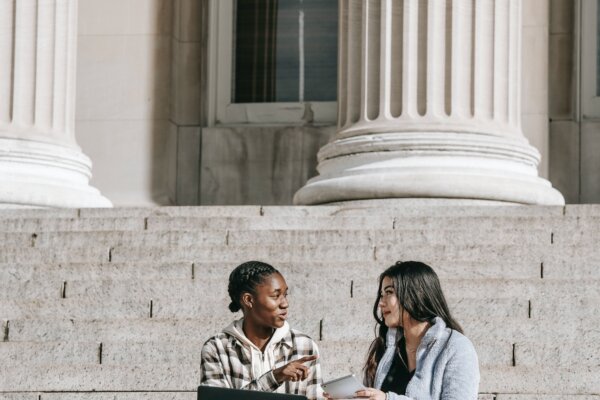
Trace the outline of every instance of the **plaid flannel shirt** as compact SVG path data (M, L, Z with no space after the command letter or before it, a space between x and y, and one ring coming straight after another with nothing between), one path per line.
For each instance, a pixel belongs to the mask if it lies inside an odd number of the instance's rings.
M322 381L320 363L320 359L306 364L309 368L309 373L306 380L297 382L286 382L279 384L275 379L272 370L255 379L251 375L251 350L244 346L237 338L226 333L222 332L207 341L202 348L201 357L201 385L282 393L303 395L312 400L323 398L321 385ZM275 346L274 350L276 358L274 370L292 361L305 356L319 354L317 345L309 336L292 329Z

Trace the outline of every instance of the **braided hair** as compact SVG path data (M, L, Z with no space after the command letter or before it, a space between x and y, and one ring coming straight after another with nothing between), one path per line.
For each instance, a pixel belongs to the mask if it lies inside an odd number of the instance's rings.
M257 261L248 261L237 266L231 273L229 277L228 291L231 301L229 308L232 313L241 310L241 305L240 300L242 293L247 292L254 294L256 286L261 284L266 277L279 272L272 266L263 262Z

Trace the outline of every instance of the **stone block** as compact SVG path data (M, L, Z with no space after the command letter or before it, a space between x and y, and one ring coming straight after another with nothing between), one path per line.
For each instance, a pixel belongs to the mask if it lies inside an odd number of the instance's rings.
M600 217L600 205L596 204L574 204L566 206L565 211L565 215L571 217ZM584 219L586 218L579 218Z
M33 318L95 319L108 318L140 318L149 316L150 310L150 302L133 301L122 301L118 299L112 299L99 302L94 300L68 299L59 299L50 301L41 301L37 300L31 301L0 300L0 319L11 320Z
M597 350L597 343L584 339L580 341L562 341L559 343L555 341L537 342L517 342L515 346L515 357L516 365L521 366L560 365L561 367L572 368L588 366L591 367L596 367L600 365L600 355Z
M3 361L3 366L41 365L64 364L94 364L99 362L99 343L69 342L0 342L0 357Z
M201 361L201 350L205 340L185 340L187 341L129 342L118 342L112 341L103 343L102 361L103 365L200 365Z
M163 366L159 365L141 366L116 366L94 365L60 366L48 365L46 366L0 366L0 375L7 379L0 380L0 391L80 391L189 391L196 390L200 375L199 365Z
M551 120L572 120L574 116L574 98L575 94L574 85L574 61L573 56L574 52L575 40L573 34L569 33L567 34L551 34L549 39L550 43L549 52L549 62L548 66L550 79L549 84L549 112ZM553 77L559 78L554 80Z
M43 393L41 400L197 400L197 391L190 391L188 392L109 392L103 393L89 392L67 393Z
M224 309L222 314L216 314L200 319L171 319L147 318L146 314L143 318L131 317L127 319L78 319L74 320L57 318L29 319L18 319L10 321L9 337L11 341L77 341L110 342L146 342L169 341L183 341L193 339L203 342L226 327L236 318L240 318L240 315L234 315Z
M95 246L106 246L111 247L120 246L143 247L196 246L200 246L226 244L226 231L212 231L205 230L188 232L182 231L110 231L88 232L84 234L80 232L40 232L33 241L36 248L56 248L61 247L66 249L81 247L93 242ZM31 235L24 234L17 237L11 237L16 243L21 243L23 247L31 246L32 240Z
M285 217L263 218L243 218L223 217L205 218L183 217L157 217L149 217L147 223L148 230L186 230L203 229L252 230L279 229L309 229L313 230L322 229L347 229L355 228L360 226L366 229L392 229L394 220L390 217L361 217L319 218Z
M139 263L135 262L119 263L88 263L64 263L52 265L46 264L24 264L16 263L0 264L0 281L10 283L16 283L30 281L57 281L61 282L75 280L104 280L108 279L117 280L148 279L177 279L192 278L192 263L160 262Z
M171 41L170 36L136 35L113 36L109 35L93 35L91 36L80 36L78 41L77 90L77 120L162 120L166 121L169 117Z
M178 129L177 150L177 171L176 196L177 204L184 205L197 205L199 200L200 180L200 174L201 128L185 128L181 127ZM193 109L200 108L196 104Z
M600 123L590 121L581 123L581 138L580 136L581 159L580 174L581 178L580 183L580 203L600 203L600 179L597 179L596 172L600 170L600 157L598 157L600 150Z
M55 231L107 231L144 230L144 218L126 218L94 218L90 219L76 218L65 218L47 219L43 218L25 219L5 219L1 221L0 232L24 232L33 233Z
M540 114L548 116L548 51L549 35L547 26L527 26L523 28L522 37L522 50L523 64L522 75L523 79L522 88L522 115ZM523 133L528 137L527 131Z
M353 243L359 245L383 245L395 243L401 243L406 246L415 245L436 245L440 244L455 245L462 245L466 243L521 245L537 245L547 243L550 239L551 232L544 230L535 230L531 229L521 230L489 230L483 231L461 230L457 227L450 227L446 230L422 230L410 227L406 229L386 230L317 230L268 230L262 231L240 230L233 230L229 232L227 243L231 245L263 245L268 244L291 245L313 245L324 244L337 245L347 243Z
M123 207L107 209L98 209L88 208L79 210L81 218L125 218L142 217L142 218L154 216L161 217L179 217L202 218L227 217L261 217L261 206L238 206L234 207L228 206L169 206L167 207L141 207L131 208Z
M201 7L205 7L206 2L202 0L175 0L179 5L179 15L176 19L178 23L174 32L177 39L183 42L200 42L202 38L203 21L202 16L203 11Z
M15 248L4 248L0 255L0 263L29 263L33 264L71 262L97 262L108 261L109 257L109 248L105 247L90 247L86 248L73 248L66 252L61 249Z
M188 247L149 248L133 248L118 246L112 250L112 261L123 262L131 260L180 261L209 262L220 261L229 265L240 263L251 258L263 260L275 260L279 262L301 261L314 259L318 256L321 261L358 260L368 261L373 259L373 248L369 246L354 246L350 245L336 246L300 246L289 248L271 245L258 248L254 246L234 246Z
M580 184L579 180L580 166L580 147L579 124L572 121L553 121L550 123L549 160L549 176L554 187L562 193L567 203L575 203L579 202L580 194ZM570 216L569 208L572 206L568 205L566 211L566 215Z
M26 219L32 218L39 219L45 218L49 219L60 218L78 218L80 210L71 208L53 209L38 209L32 208L22 209L16 208L18 209L0 209L0 220L9 219L17 219L21 218Z
M483 392L502 393L534 393L540 395L554 395L558 391L569 394L587 394L600 392L600 381L596 378L600 373L597 367L587 367L565 368L554 366L520 367L505 367L481 368L481 381L479 390Z
M41 395L42 394L34 393L0 393L0 400L39 400Z
M60 299L64 282L57 279L49 280L31 280L19 281L13 279L9 281L0 281L0 300L5 300L16 299L23 300Z
M525 27L548 27L549 22L550 10L550 0L530 0L522 3L522 25Z
M550 30L551 34L562 33L573 33L575 21L575 3L571 0L550 0Z
M393 200L375 200L373 201L354 201L344 205L294 206L262 206L262 212L265 217L337 217L363 216L367 214L374 214L378 216L391 216L399 219L423 217L434 218L463 217L484 217L489 218L504 217L509 219L519 217L552 217L563 216L563 206L520 206L516 205L506 206L478 206L474 205L466 206L431 205L409 205L402 203L397 203ZM228 207L235 209L239 207Z
M530 316L550 320L556 320L558 314L563 319L573 318L588 319L596 319L600 318L600 310L598 306L600 303L600 293L593 297L586 297L577 293L572 293L570 297L550 298L531 298Z
M166 161L165 159L166 167L168 201L168 205L176 205L177 177L177 161L178 153L177 155L178 137L178 127L171 121L169 121L169 128L166 140L165 149Z
M171 0L88 0L80 2L79 8L79 35L85 36L94 35L111 35L115 36L134 35L163 35L171 33L173 5Z
M170 125L166 118L161 120L138 119L128 120L77 120L78 141L84 152L104 167L95 170L91 182L107 194L116 207L139 206L153 206L170 204L167 183L169 173L168 169L167 146L170 133ZM86 213L82 210L82 215L93 214L93 211ZM136 216L133 212L130 217Z
M600 260L585 260L575 263L570 259L563 260L544 264L544 278L553 279L571 279L592 280L596 280L600 279Z
M316 153L334 135L335 127L321 127L303 126L299 127L218 128L203 129L202 136L201 204L225 204L229 205L242 204L285 205L292 204L293 194L303 186L308 179L316 174Z
M202 113L202 55L203 44L200 42L184 42L177 40L172 41L173 52L171 66L171 80L172 102L170 112L172 121L180 127L185 126L194 126L194 128L186 128L197 130L199 136L203 118ZM200 146L196 150L197 161L200 161Z

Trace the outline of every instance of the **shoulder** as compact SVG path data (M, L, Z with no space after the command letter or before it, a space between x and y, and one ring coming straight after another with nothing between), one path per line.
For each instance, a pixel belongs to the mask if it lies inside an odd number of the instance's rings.
M214 354L219 352L223 349L227 347L227 344L231 341L232 337L224 332L221 332L211 337L204 343L201 351L202 355L209 355Z
M467 361L478 363L476 350L471 340L464 335L457 331L451 330L450 336L448 340L448 355L452 358L457 358L462 360Z

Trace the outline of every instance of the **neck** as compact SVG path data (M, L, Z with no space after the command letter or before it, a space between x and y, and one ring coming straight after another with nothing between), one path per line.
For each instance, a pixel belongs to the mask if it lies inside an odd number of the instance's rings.
M242 326L243 331L246 337L256 346L262 351L264 351L273 334L276 330L274 328L256 324L250 319L244 318Z
M419 322L415 321L414 323L406 324L403 330L407 349L416 351L416 350L420 343L430 326L430 322Z

